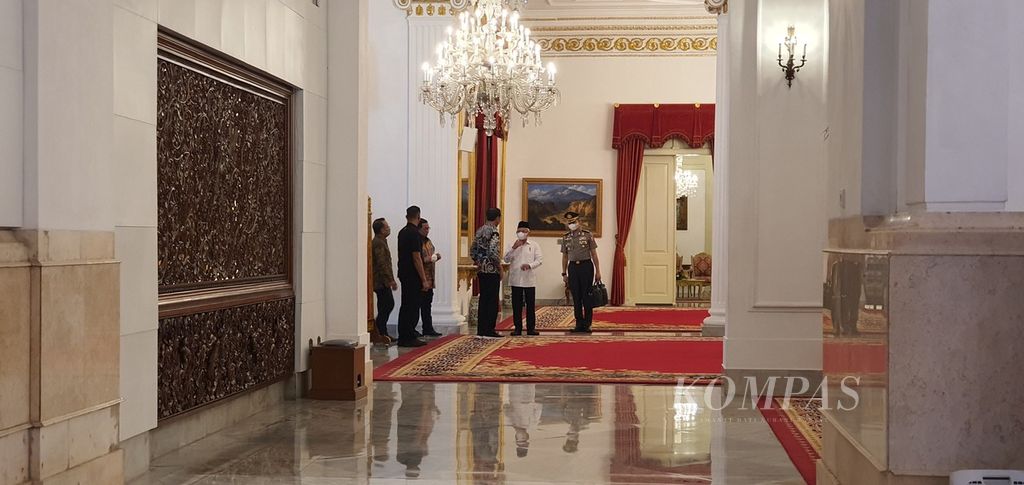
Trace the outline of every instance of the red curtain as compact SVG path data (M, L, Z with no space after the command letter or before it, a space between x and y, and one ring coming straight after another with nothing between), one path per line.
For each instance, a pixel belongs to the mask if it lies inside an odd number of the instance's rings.
M710 141L714 133L715 104L663 104L659 105L624 104L615 106L612 147L618 149L622 143L632 138L639 138L652 148L660 148L668 141L675 138L684 140L693 148L700 148Z
M499 169L498 165L499 147L499 140L502 136L502 124L499 119L499 127L489 137L483 127L483 114L477 116L476 124L477 132L476 161L474 222L478 227L486 221L486 213L487 209L498 206L498 200L499 194L498 189Z
M672 139L682 139L695 149L713 143L715 106L711 104L615 105L612 141L612 147L618 150L616 205L616 214L618 230L613 267L612 292L610 302L613 306L621 306L625 300L625 268L626 264L625 249L631 226L643 161L644 148L659 148Z
M617 172L616 213L618 233L615 237L616 241L613 269L612 290L610 301L612 306L621 306L625 299L625 247L631 226L643 162L643 157L645 146L644 141L637 137L633 137L625 142L619 147Z
M498 207L498 180L500 176L498 163L500 138L504 138L504 128L502 120L498 118L498 127L494 131L492 135L488 136L483 126L484 118L483 114L478 114L476 118L477 139L476 152L474 208L473 206L474 222L477 227L471 228L472 233L486 221L486 212L489 208ZM475 280L473 288L473 295L479 295L479 282ZM469 243L473 243L471 235Z

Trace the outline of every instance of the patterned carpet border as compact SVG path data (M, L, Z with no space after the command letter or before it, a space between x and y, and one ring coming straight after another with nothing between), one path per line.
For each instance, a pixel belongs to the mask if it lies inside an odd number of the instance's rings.
M680 323L676 324L654 323L625 323L603 318L602 314L622 312L650 312L654 313L675 312L685 313L690 312L700 312L705 315L708 310L696 308L655 307L604 307L595 309L591 330L598 331L666 332L699 332L702 328L702 323ZM563 332L571 330L575 326L574 311L571 306L548 306L537 308L537 316L536 329L542 332ZM513 321L510 317L498 323L496 330L505 331L513 329Z
M721 342L721 338L699 337L607 336L551 336L484 339L466 335L455 335L439 339L424 347L410 351L374 370L374 380L383 381L476 382L498 382L626 384L667 385L689 384L704 385L719 385L720 374L706 373L669 373L639 369L604 370L548 365L541 368L493 354L500 350L512 350L566 343L607 343L648 341L653 342Z
M763 398L759 405L760 411L800 474L809 485L816 485L816 462L820 457L821 449L822 417L820 411L821 399L805 398L789 398L788 403L782 398L773 398L770 402Z

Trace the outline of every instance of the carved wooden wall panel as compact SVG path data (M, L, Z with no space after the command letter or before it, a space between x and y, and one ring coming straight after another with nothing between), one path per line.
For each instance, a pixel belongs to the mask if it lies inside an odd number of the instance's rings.
M289 192L288 135L288 108L285 104L236 87L191 69L161 59L158 63L158 218L159 284L164 287L207 286L211 283L281 277L286 274L288 263L288 202Z
M158 417L163 420L219 400L288 377L294 371L295 302L292 284L291 211L290 86L165 32L159 32L157 148L158 172L158 275L160 295L160 319L158 335Z
M293 371L295 323L294 299L284 299L161 320L158 333L158 417L163 419L287 376Z

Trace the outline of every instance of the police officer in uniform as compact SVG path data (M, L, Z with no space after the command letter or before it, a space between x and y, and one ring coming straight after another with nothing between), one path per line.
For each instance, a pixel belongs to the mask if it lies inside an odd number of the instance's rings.
M580 227L579 214L571 211L564 214L565 221L569 230L561 239L562 263L562 276L573 297L574 310L576 323L572 333L589 333L593 317L593 306L589 295L594 282L602 280L596 242L591 232Z

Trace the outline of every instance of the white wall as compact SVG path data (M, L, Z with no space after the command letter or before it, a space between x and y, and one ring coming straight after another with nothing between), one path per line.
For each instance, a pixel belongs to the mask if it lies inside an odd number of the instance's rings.
M927 35L927 99L925 109L926 135L925 210L980 211L1003 210L1007 199L1007 165L1010 134L1008 129L1010 80L1012 44L1021 41L1022 36L1010 21L1010 1L993 2L982 9L971 8L972 3L961 0L930 0L928 8L928 32L954 32L960 35ZM964 171L965 161L970 169Z
M156 426L157 375L156 182L156 45L158 24L224 52L299 87L301 93L295 97L297 122L295 126L296 238L297 343L296 358L297 371L306 369L307 341L325 334L324 257L326 153L326 6L318 8L303 0L193 0L114 0L113 15L113 47L113 113L112 122L115 169L107 173L116 189L108 192L116 195L115 206L117 258L121 261L121 388L124 401L121 405L121 439L127 439ZM72 131L88 136L92 133L79 123ZM88 189L106 191L102 184L90 185Z
M445 37L445 31L455 20L449 16L409 16L389 2L373 2L370 8L368 111L369 140L368 145L368 193L372 197L374 217L383 217L389 221L394 235L388 242L397 261L397 233L405 224L405 209L411 205L419 205L432 228L431 238L442 259L435 265L434 328L443 333L461 333L464 319L455 308L455 288L458 246L456 236L457 202L456 129L450 124L440 125L436 111L420 103L418 95L421 62L432 58L436 45ZM397 324L397 308L391 315L391 324ZM393 295L400 302L401 289Z
M24 2L24 46L24 226L31 229L112 230L115 223L113 169L111 158L112 136L111 111L112 56L110 50L113 40L109 4L80 2L71 4Z
M544 113L542 125L523 128L519 116L514 116L508 147L504 224L506 241L513 241L516 223L522 219L522 178L598 178L604 180L602 237L597 239L604 280L610 285L616 232L615 203L617 151L611 148L613 109L614 103L713 103L715 98L715 57L613 57L585 58L555 58L558 69L558 83L562 93L562 103ZM561 299L564 294L557 237L538 238L546 261L539 271L537 299Z
M397 8L390 2L371 2L369 14L370 35L368 51L370 84L368 92L369 117L368 176L368 192L373 201L373 218L384 217L392 227L393 234L389 241L392 253L397 264L397 233L405 224L405 210L411 204L408 199L409 113L410 91L408 69L409 45L408 20L405 12ZM391 316L391 323L397 323L397 303L401 293L395 293L396 307ZM423 214L430 221L434 214Z
M726 326L725 369L821 369L821 252L825 243L827 216L825 206L825 151L821 136L825 128L825 75L828 58L826 1L777 0L769 2L738 2L730 4L729 45L735 55L730 57L730 123L728 182L729 207L728 318ZM778 45L790 22L796 22L797 36L809 43L807 63L789 89L777 65Z
M23 131L22 127L23 101L22 10L21 0L1 0L0 5L0 227L19 227L22 223L22 210Z
M1007 163L1008 175L1007 179L1008 187L1008 198L1005 209L1009 211L1024 211L1024 92L1020 89L1009 89L1007 106L1009 118L1007 125L1009 146ZM1006 59L1008 64L1011 86L1019 86L1024 77L1024 34L1017 29L1012 29L1009 34L1013 36L1009 43L1009 53ZM1024 21L1024 3L1010 1L1008 15L1011 25L1018 25Z

